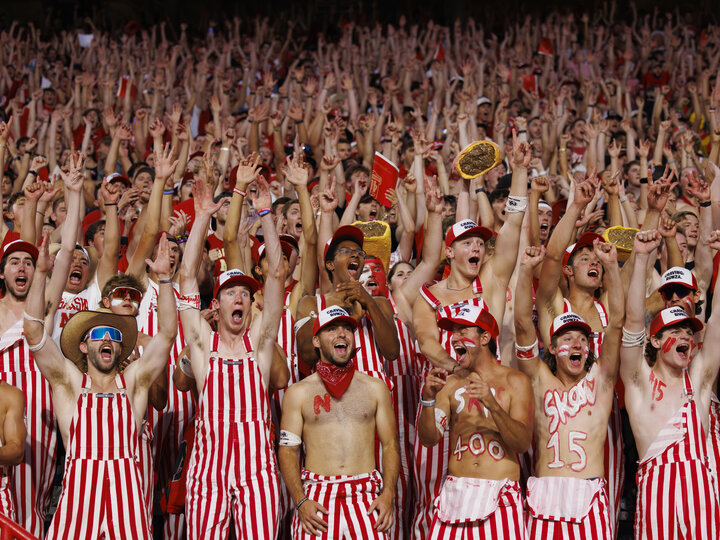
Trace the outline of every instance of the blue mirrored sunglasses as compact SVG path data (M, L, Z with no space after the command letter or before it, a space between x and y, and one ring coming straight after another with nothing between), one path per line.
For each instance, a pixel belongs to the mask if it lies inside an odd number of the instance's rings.
M104 339L106 335L109 335L110 340L117 342L122 342L122 332L116 328L107 326L100 326L91 329L88 334L88 339L93 340L100 340Z

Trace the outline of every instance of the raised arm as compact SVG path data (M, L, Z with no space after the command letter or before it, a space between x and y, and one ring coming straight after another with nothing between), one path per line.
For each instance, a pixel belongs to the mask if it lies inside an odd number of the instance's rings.
M611 292L608 296L608 303L609 319L608 326L603 339L603 345L599 360L601 371L607 379L613 382L617 380L619 365L619 353L621 330L624 321L625 311L625 298L623 286L617 261L617 252L614 244L602 242L595 240L593 249L604 270L604 289Z
M260 177L257 180L257 191L254 197L253 204L260 217L265 244L269 272L264 284L263 295L263 308L259 321L253 321L252 332L257 339L257 355L261 368L265 367L263 375L268 377L266 382L274 388L283 388L287 384L289 373L285 362L280 363L274 360L274 344L277 338L284 304L283 299L284 293L285 267L282 263L282 252L271 209L271 197L268 185L264 178Z
M518 359L518 368L529 377L534 378L539 374L540 365L544 365L539 358L537 334L532 318L532 281L534 268L543 262L545 255L545 247L529 246L522 253L518 271L515 292L514 319L516 338L516 355Z
M626 316L623 331L622 346L620 350L621 358L620 375L627 386L637 380L638 371L644 361L643 348L645 344L645 280L650 256L659 246L661 238L659 233L655 230L649 231L640 231L635 235L633 251L635 256L635 261L630 281L626 302Z
M3 436L3 443L0 447L0 465L5 466L13 466L22 462L24 458L27 433L25 422L25 399L21 390L11 385L5 385L2 389L3 394L2 399L4 417L4 421L2 426Z
M437 444L442 438L445 430L449 427L450 409L449 391L445 388L447 376L447 372L440 368L434 367L426 375L421 396L422 400L433 405L422 406L418 422L418 434L420 443L424 446L431 447Z
M77 367L62 354L57 344L48 336L52 329L44 322L45 287L48 272L52 269L48 249L48 237L46 233L40 247L39 254L31 286L27 296L24 318L24 334L30 349L42 374L51 384L54 392L70 386L72 379L79 384L81 374Z
M120 242L120 230L118 214L118 203L120 196L119 189L115 186L103 181L101 186L102 200L104 205L105 215L105 227L103 253L98 262L97 273L97 282L101 291L106 282L117 273Z
M699 381L702 386L703 390L709 390L714 385L720 363L720 279L717 278L713 292L712 312L705 329L701 352L697 354L690 366L690 372L693 382ZM720 229L710 233L710 247L716 251L720 250Z
M164 232L160 239L155 260L146 259L146 264L157 274L159 284L158 305L158 333L153 336L146 346L141 357L126 369L128 379L134 377L136 389L142 389L141 397L135 394L143 402L136 404L147 407L147 391L155 380L162 374L166 368L170 352L176 337L178 329L177 307L172 282L171 267L169 254L168 241Z
M225 253L225 257L228 269L243 268L242 260L242 252L237 240L243 206L245 202L247 188L257 177L259 170L260 156L256 152L239 162L236 177L236 182L228 211L225 228L224 227L223 238Z
M207 340L211 330L209 323L200 315L200 302L198 276L203 247L212 215L219 209L226 199L214 203L211 189L203 180L198 179L193 189L193 197L195 213L195 219L183 254L183 258L180 266L180 316L186 341L190 348L191 367L196 379L204 382L207 348Z

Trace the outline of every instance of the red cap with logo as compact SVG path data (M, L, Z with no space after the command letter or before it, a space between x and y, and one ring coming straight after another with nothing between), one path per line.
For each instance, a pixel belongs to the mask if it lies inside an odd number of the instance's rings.
M341 322L346 322L354 329L358 327L358 322L345 311L342 307L335 305L328 307L320 312L313 325L313 335L315 335L325 327L332 323Z
M688 316L684 309L678 306L674 306L660 311L653 319L650 326L650 335L655 336L668 327L685 323L689 324L695 332L700 331L704 326L702 322L695 317Z
M575 313L571 312L567 312L555 317L550 328L550 333L551 337L564 330L573 329L578 329L584 332L588 335L592 333L592 329L586 321L582 317Z
M477 306L468 304L468 305L461 306L451 313L450 317L444 317L438 320L438 327L445 330L449 331L453 330L454 325L467 326L474 326L488 332L495 340L499 335L499 328L495 319L488 309L484 306Z
M583 248L588 247L592 248L596 239L597 239L601 242L605 242L602 236L596 233L590 232L586 232L578 239L576 243L568 247L563 255L562 264L564 266L568 265L570 259L574 254L574 253Z
M237 269L232 269L220 274L214 288L213 298L217 298L220 290L224 287L234 284L238 284L246 286L250 289L252 295L260 288L259 282L250 276Z
M486 242L493 237L493 232L489 229L485 227L477 225L474 221L467 219L456 223L447 231L445 241L446 246L448 247L455 241L461 238L469 236L477 236L482 238Z

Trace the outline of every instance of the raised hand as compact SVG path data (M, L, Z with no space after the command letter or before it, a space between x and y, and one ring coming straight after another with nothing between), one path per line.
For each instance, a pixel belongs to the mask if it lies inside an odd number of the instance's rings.
M674 237L677 232L677 222L665 213L661 216L659 227L658 229L662 237L665 238Z
M260 170L259 164L261 160L261 156L257 153L253 153L241 161L238 165L236 176L236 184L237 188L244 191L248 185L256 179Z
M590 175L583 181L578 183L575 188L573 203L583 208L589 204L593 199L595 195L597 187L594 179L595 171L594 168Z
M324 213L333 213L338 205L336 190L336 181L334 176L333 176L328 187L319 194L319 200L320 210Z
M656 181L652 181L652 169L648 170L648 184L649 186L647 198L649 208L661 212L664 208L667 202L670 193L677 183L672 181L674 177L675 172L667 166L663 176Z
M84 154L78 152L76 153L71 153L68 159L68 171L66 172L61 169L60 171L60 175L66 187L69 191L78 192L82 189L84 178L85 157Z
M166 233L162 233L161 237L159 241L156 256L154 261L148 258L144 259L149 268L161 279L167 279L171 277L170 273L171 267L168 242Z
M298 186L307 185L309 177L309 173L305 165L302 154L293 154L287 161L283 168L283 173L291 184Z
M656 230L650 230L646 231L640 231L635 235L633 247L633 251L637 254L648 254L655 250L659 247L661 240L661 234Z
M710 247L715 250L720 250L720 230L715 230L710 233L709 242Z
M597 239L594 241L593 248L594 252L603 267L607 269L611 267L611 265L617 265L617 250L615 245L610 242L604 242Z
M41 181L38 180L33 183L25 187L23 191L25 196L26 200L31 201L39 201L44 193L46 188L45 184Z
M154 117L151 122L148 129L153 139L160 139L164 136L165 130L165 125L159 117Z
M328 155L324 155L320 163L320 171L325 171L329 173L331 171L341 162L339 158L336 154Z
M710 201L711 195L710 185L701 179L700 179L696 170L692 169L685 173L689 175L688 181L687 192L697 199L698 203Z
M13 116L10 116L7 122L8 123L0 121L0 145L6 145L10 131L13 121Z
M521 257L520 262L521 267L525 267L531 269L533 269L543 261L545 256L545 246L528 246L522 253Z
M102 182L100 190L103 202L107 204L111 204L118 203L120 196L120 192L119 187L112 183L106 182Z
M435 367L428 372L425 379L425 384L422 393L422 399L429 401L433 400L441 389L445 386L447 377L447 371L443 369Z
M262 210L270 209L272 204L271 194L266 180L262 176L258 176L256 183L258 189L253 193L249 195L254 209L259 212Z
M173 151L169 143L166 143L163 148L157 148L155 152L155 170L156 178L163 179L169 178L173 175L178 164L178 160L173 160Z
M226 196L217 202L213 202L212 190L206 182L199 178L197 178L195 184L192 189L194 205L196 215L202 215L211 216L218 211L227 200Z
M513 129L513 144L512 159L514 167L522 167L527 168L532 158L532 144L525 142L518 142L517 137L517 131Z

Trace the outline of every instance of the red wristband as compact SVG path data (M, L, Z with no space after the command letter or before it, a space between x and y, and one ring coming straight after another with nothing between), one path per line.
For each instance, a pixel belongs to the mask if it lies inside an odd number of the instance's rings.
M247 196L246 192L236 187L233 190L233 192L245 197Z

